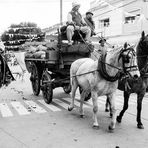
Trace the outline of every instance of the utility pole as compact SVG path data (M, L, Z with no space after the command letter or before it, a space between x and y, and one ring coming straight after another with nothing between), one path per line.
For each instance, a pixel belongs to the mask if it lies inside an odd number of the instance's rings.
M62 20L63 22L62 18L63 14L62 13L62 0L60 0L60 23L61 27L63 24Z

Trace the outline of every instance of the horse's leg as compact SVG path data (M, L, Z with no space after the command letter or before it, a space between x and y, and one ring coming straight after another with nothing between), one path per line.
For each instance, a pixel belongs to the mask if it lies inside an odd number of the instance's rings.
M107 112L110 112L110 117L112 117L112 110L110 100L108 95L107 94L106 105L105 103L106 107L105 111Z
M145 94L145 92L141 92L140 94L136 94L138 95L137 98L137 121L138 125L137 123L137 128L142 129L144 129L144 127L141 121L141 115L142 105L142 101Z
M94 119L93 127L95 128L99 128L99 126L97 118L98 107L97 98L98 97L97 92L93 91L92 90L91 94L93 106L93 121Z
M83 118L84 116L84 112L83 107L84 101L86 94L85 90L82 90L81 94L80 95L80 117Z
M122 119L122 118L125 112L128 108L128 105L130 93L129 93L126 91L124 91L124 103L122 111L121 111L117 117L117 120L120 124Z
M69 111L73 110L74 106L74 103L75 95L78 85L76 78L72 78L71 88L72 86L71 91L71 98L72 98L69 108L68 106L68 111Z
M110 104L108 96L107 97L105 107L105 112L109 112L109 108Z
M116 114L115 101L115 93L113 93L109 95L108 96L111 108L111 113L112 115L111 122L108 128L109 128L110 131L113 131L115 127L116 121Z

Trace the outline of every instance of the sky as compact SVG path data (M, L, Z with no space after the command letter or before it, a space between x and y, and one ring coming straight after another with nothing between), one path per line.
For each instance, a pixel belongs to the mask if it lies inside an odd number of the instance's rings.
M60 0L0 0L0 34L4 32L11 24L18 24L21 22L32 22L37 24L37 26L41 28L41 29L49 27L55 24L60 23ZM62 0L63 7L63 21L66 21L67 15L67 13L71 10L73 1L79 2L81 5L80 10L81 14L83 14L90 9L90 2L94 0Z

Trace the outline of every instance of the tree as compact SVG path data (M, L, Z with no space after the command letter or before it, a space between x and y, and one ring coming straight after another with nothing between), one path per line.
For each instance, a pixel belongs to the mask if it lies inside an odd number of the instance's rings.
M11 50L16 51L20 50L20 45L24 44L27 41L40 41L44 40L44 36L45 36L44 34L38 26L37 28L37 24L29 22L22 22L19 24L11 24L7 31L6 31L2 34L1 39L4 43L6 51L7 50Z

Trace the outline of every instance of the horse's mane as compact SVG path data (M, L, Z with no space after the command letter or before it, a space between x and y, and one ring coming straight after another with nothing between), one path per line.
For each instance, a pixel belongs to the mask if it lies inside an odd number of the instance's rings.
M139 41L137 44L136 49L137 61L139 69L140 70L145 66L148 54L147 56L146 52L143 50L142 46L143 48L142 43L141 37Z

